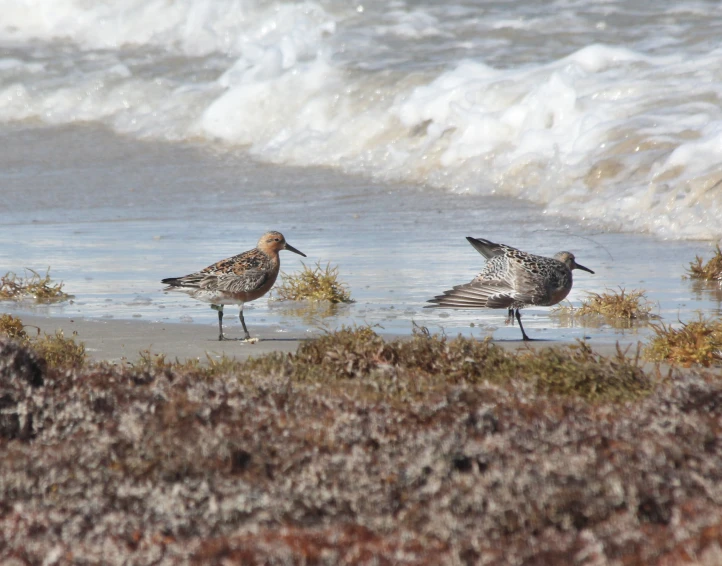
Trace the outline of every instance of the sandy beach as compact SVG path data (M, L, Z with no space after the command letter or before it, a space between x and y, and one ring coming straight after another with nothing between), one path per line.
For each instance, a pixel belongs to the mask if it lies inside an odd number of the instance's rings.
M49 335L61 330L65 336L77 335L77 339L85 344L87 354L91 360L119 363L133 362L139 359L140 353L149 351L153 354L164 354L169 360L206 359L207 355L213 358L224 356L241 359L273 352L295 352L300 341L309 338L301 333L284 333L280 335L268 327L254 327L253 336L261 339L252 344L235 340L217 341L217 333L209 325L201 325L121 320L111 320L55 317L51 318L23 314L22 319L29 331L34 327ZM241 332L227 331L228 337L241 336Z

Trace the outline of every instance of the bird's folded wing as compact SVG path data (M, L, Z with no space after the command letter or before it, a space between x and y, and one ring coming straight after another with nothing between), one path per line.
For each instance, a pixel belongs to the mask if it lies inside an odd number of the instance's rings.
M199 284L199 288L210 291L219 291L232 293L245 292L250 292L258 289L267 281L269 274L263 270L250 269L240 274L228 273L230 274L206 274Z

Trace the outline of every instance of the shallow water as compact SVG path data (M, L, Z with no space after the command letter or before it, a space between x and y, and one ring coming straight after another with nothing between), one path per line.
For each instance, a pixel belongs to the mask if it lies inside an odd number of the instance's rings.
M66 290L75 295L74 303L33 307L3 303L5 310L96 318L105 317L198 324L199 335L215 334L216 313L183 295L163 294L160 278L185 274L252 247L266 229L281 229L289 242L309 256L305 261L337 264L357 303L339 307L334 313L298 311L298 305L269 302L264 298L246 306L246 319L252 333L255 325L268 326L279 332L338 327L342 324L379 324L383 333L407 334L414 322L436 331L517 340L520 330L504 325L505 311L447 311L422 309L427 299L456 284L467 282L480 270L484 259L464 240L467 235L484 237L547 256L567 248L597 275L577 271L570 301L577 304L586 291L601 291L607 288L645 289L665 322L687 321L697 313L722 314L722 294L718 286L707 290L682 279L685 267L697 254L709 257L713 248L711 242L667 241L644 235L596 230L545 213L543 209L522 200L472 194L450 195L430 188L372 181L360 176L350 176L325 168L280 166L258 163L241 153L213 152L204 144L144 142L116 135L102 128L73 126L57 128L17 126L4 129L0 171L4 195L0 216L0 270L21 272L25 266L41 271L50 266L52 278L65 281ZM584 328L552 315L546 307L524 310L524 326L532 337L561 340L589 337L598 343L647 336L649 329ZM282 270L291 273L301 268L301 257L283 251ZM226 309L230 333L240 333L234 307Z

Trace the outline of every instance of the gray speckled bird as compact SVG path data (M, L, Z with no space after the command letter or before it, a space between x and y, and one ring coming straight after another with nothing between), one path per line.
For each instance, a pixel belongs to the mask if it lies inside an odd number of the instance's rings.
M519 309L532 305L541 306L550 306L558 303L566 297L573 285L572 270L579 269L595 274L593 271L577 263L573 254L565 251L559 252L552 258L534 255L503 244L497 244L484 239L467 238L471 245L488 260L484 268L469 284L459 285L428 301L433 304L426 308L449 308L466 309L489 308L507 308L509 316L513 320L514 313L522 332L523 340L531 340L523 329Z
M243 326L246 341L250 339L243 315L243 304L258 299L269 291L276 281L280 267L279 251L288 250L304 257L307 256L287 243L281 232L271 231L264 234L259 240L256 248L217 262L201 270L182 277L164 278L161 282L168 285L164 290L185 292L197 300L211 303L211 307L218 312L219 340L224 340L222 321L224 304L240 304L239 318Z

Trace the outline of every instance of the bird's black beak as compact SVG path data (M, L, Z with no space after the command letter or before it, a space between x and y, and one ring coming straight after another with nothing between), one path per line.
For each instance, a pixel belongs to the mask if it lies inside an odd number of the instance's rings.
M295 253L304 257L308 257L303 253L289 244L287 242L284 249Z
M590 269L575 262L575 268L578 269L594 274L595 272Z

